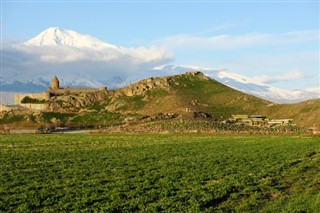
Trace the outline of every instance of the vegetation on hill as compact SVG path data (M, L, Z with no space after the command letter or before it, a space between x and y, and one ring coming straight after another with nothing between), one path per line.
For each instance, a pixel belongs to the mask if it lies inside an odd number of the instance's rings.
M298 124L303 127L311 127L313 126L320 127L320 99L316 99L314 100L310 100L294 104L276 104L263 108L260 109L261 113L267 115L271 118L290 118L294 120L294 122Z
M126 113L155 114L163 112L170 112L181 113L186 111L186 108L193 110L204 111L210 113L218 118L222 117L229 118L232 114L243 113L249 113L258 112L258 109L262 107L267 106L270 102L243 93L226 86L201 74L188 73L190 74L186 74L173 76L168 77L168 85L164 87L147 90L140 95L128 96L120 91L118 96L113 98L109 103L109 109ZM138 82L132 85L138 87L143 83Z
M46 100L41 99L41 100L34 98L28 97L30 96L25 96L21 101L21 103L24 103L22 104L26 103L37 104L41 104L46 103Z

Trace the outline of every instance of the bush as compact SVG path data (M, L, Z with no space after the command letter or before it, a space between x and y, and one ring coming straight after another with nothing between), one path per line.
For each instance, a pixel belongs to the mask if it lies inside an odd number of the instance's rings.
M43 99L41 100L29 97L30 96L25 96L21 101L21 103L32 103L37 104L44 103L47 102Z

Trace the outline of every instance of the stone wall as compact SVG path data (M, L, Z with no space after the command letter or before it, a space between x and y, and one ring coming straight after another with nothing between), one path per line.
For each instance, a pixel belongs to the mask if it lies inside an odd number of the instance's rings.
M17 105L21 105L21 103L22 99L26 97L27 96L34 99L44 100L48 100L50 99L50 95L48 93L42 92L44 93L35 93L25 94L27 93L20 94L16 94L15 97L15 104Z
M37 104L27 103L25 104L19 104L22 106L31 110L38 111L43 111L48 110L48 104Z
M20 105L1 105L0 103L0 112L6 111L17 110L22 110L25 108Z
M109 97L109 93L105 91L102 91L96 90L93 92L87 92L73 93L61 95L53 95L48 103L48 109L51 111L78 111L82 108L92 106L97 102L102 102L100 101L106 100L107 97Z
M58 95L78 94L83 93L89 93L101 91L107 91L107 87L99 87L101 88L96 89L98 88L64 88L54 89L50 88L46 91L49 93L55 94Z
M12 109L8 106L7 106L0 104L0 112L5 111L9 111Z

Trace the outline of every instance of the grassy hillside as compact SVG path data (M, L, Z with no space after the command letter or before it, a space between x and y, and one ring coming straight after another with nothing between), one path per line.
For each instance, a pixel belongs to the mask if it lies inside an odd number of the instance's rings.
M224 85L201 74L197 76L191 73L181 75L171 76L166 87L162 88L156 88L148 90L141 94L128 97L124 94L112 99L109 103L112 107L109 108L116 111L120 111L126 113L153 114L164 112L178 113L182 113L186 111L186 108L193 110L204 111L210 113L216 117L229 117L233 114L242 113L257 113L261 107L267 106L270 102L261 99L235 90ZM139 88L140 81L134 84Z
M145 79L120 89L99 93L82 94L75 96L62 95L57 99L50 100L52 103L64 100L69 100L64 102L69 108L57 103L55 105L54 112L47 112L39 113L18 111L0 114L0 125L10 123L16 125L32 126L50 123L56 123L60 125L70 125L83 127L88 126L96 127L99 126L120 125L126 121L126 118L138 119L142 116L153 116L161 113L166 114L177 114L179 119L192 120L195 111L207 113L213 116L215 120L221 120L225 118L230 118L232 114L260 114L265 115L269 118L277 118L275 119L288 118L293 119L293 122L303 127L320 126L320 100L313 100L295 104L274 104L268 101L240 92L211 79L199 72L190 72L185 74ZM82 103L77 108L74 103Z
M276 104L261 109L260 111L264 114L271 118L290 118L294 120L294 122L298 124L303 127L307 127L316 126L320 127L320 99L316 99L293 104Z
M186 108L194 110L207 112L211 114L216 118L227 118L234 114L262 114L271 119L277 119L288 118L293 119L294 123L306 128L312 126L320 126L320 99L307 101L295 104L275 104L257 97L240 92L222 84L201 74L187 73L182 75L170 76L169 87L167 88L149 90L142 94L130 97L120 96L116 101L120 99L126 107L123 112L127 113L154 114L164 112L179 113L184 114ZM138 81L135 85L139 85Z

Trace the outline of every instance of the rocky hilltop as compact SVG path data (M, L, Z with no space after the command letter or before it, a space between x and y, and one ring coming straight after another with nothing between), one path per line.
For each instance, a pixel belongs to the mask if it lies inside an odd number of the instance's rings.
M271 103L270 102L239 92L205 76L202 72L186 72L188 73L178 75L152 78L145 79L118 90L109 91L110 96L106 105L106 110L111 111L120 111L123 113L140 113L144 114L167 113L182 113L188 111L204 111L212 113L219 117L222 116L229 116L233 113L241 113L247 111L252 111L257 106L265 106Z
M107 99L115 101L121 97L126 97L143 96L152 91L157 90L169 91L171 85L179 85L179 82L176 80L185 75L196 76L200 78L209 80L209 78L200 72L190 72L180 75L175 76L155 77L148 78L129 85L126 87L120 89L107 91L108 90L88 90L72 89L72 92L67 92L70 90L65 89L61 92L51 94L50 98L46 102L48 111L63 112L75 112L81 109L102 103ZM106 109L113 109L110 106Z
M205 76L202 72L186 72L188 73L174 76L157 77L155 78L153 77L146 79L140 81L132 84L124 88L117 91L127 96L142 95L146 93L148 91L156 89L162 89L167 91L170 89L170 85L174 84L179 86L179 82L176 80L186 75L194 76L198 76L200 78L209 80L209 77Z

